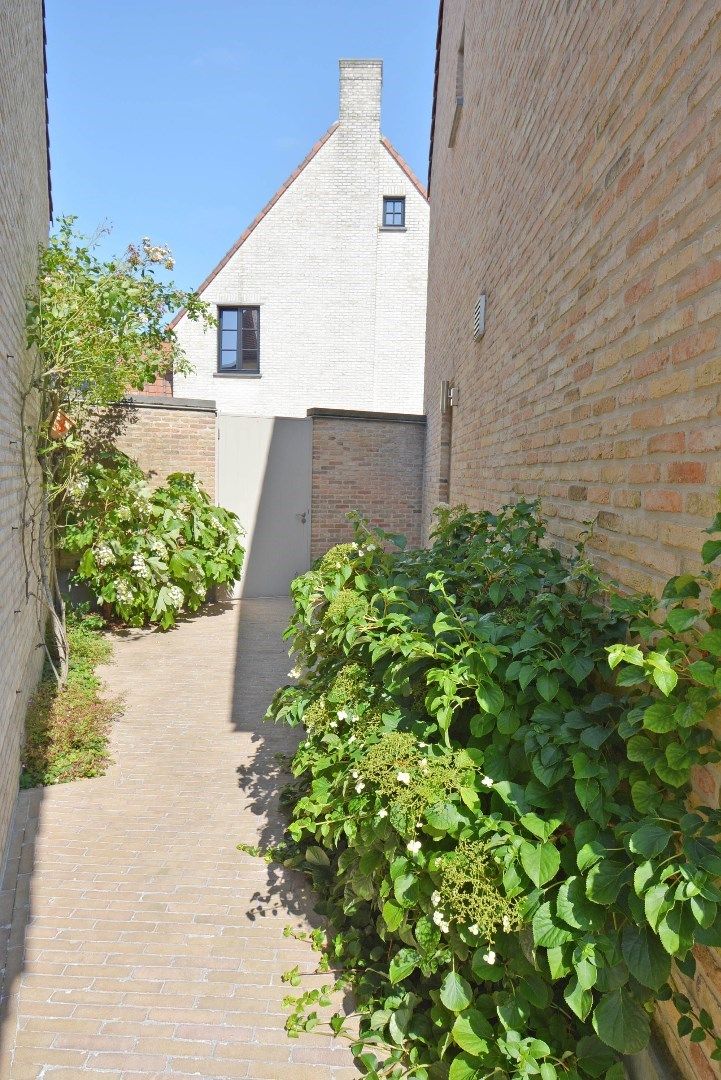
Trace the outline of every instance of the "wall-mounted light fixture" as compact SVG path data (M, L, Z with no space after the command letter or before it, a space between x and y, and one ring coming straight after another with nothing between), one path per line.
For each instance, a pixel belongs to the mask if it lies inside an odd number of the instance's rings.
M486 301L486 292L480 294L476 303L474 311L473 326L473 334L474 340L478 340L484 335L485 331Z

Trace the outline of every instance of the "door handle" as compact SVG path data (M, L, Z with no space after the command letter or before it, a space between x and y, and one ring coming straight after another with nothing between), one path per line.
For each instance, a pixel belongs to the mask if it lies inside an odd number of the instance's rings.
M305 525L307 521L307 517L308 511L306 510L302 512L295 515L300 522Z

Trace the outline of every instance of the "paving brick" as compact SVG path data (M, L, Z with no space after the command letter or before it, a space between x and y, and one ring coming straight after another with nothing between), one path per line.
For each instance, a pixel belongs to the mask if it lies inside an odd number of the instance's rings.
M113 728L113 764L105 777L20 794L16 846L30 873L17 878L17 859L3 886L6 893L30 880L29 907L16 905L11 928L19 968L6 999L4 1080L34 1079L50 1064L52 1076L121 1076L126 1080L195 1075L207 1080L249 1077L251 1068L299 1080L312 1067L315 1080L357 1075L347 1050L341 1046L329 1056L327 1040L304 1040L302 1053L285 1035L282 972L295 963L312 972L316 960L308 944L283 938L284 925L306 929L318 923L305 879L238 852L236 842L267 843L283 831L277 798L283 779L275 755L293 750L297 736L290 729L263 724L262 716L276 687L285 679L289 660L280 635L291 611L286 600L252 600L217 606L166 634L136 631L115 640L115 660L103 673L111 692L125 695L125 713ZM29 819L29 806L39 801L40 814ZM64 870L58 852L72 852Z

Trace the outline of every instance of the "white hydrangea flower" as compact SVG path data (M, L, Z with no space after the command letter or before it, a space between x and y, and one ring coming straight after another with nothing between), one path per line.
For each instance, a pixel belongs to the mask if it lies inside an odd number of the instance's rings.
M348 739L348 744L352 743L357 740L355 739L357 738L355 734L352 734Z
M168 591L170 604L174 607L178 609L182 608L185 599L183 591L179 586L175 585L170 587Z
M388 816L388 812L386 808L381 808L378 812L378 817L380 818L384 818Z
M117 600L122 603L128 603L132 601L133 597L133 593L127 583L121 580L120 580L115 583Z
M162 557L167 554L167 549L165 544L159 537L152 537L149 542L150 550L157 556Z
M346 720L348 715L346 711L344 710L339 710L337 714L338 718L341 722Z
M288 677L295 679L299 678L302 673L299 667L295 666L290 669L288 673Z
M509 933L511 929L511 923L510 918L506 915L503 916L502 925L504 933Z
M401 771L397 773L397 780L401 783L409 785L411 778L408 772Z
M449 933L450 929L450 925L448 921L442 921L440 924L440 929L442 933Z
M468 927L468 932L477 937L479 935L480 931L478 924L474 923Z
M495 782L492 778L488 776L484 776L482 780L482 784L487 787L492 787Z
M334 720L329 723L329 727L334 730L338 728L338 722Z
M432 920L435 925L439 926L445 921L445 916L440 910L436 910L432 916Z
M151 577L151 572L144 558L141 554L137 553L133 556L131 570L142 580L146 580Z
M101 542L94 549L94 555L96 563L101 567L104 567L111 564L115 561L115 556L109 545Z
M441 901L441 895L439 891L434 891L431 896L431 902L434 907L438 907Z
M365 785L364 781L360 780L356 783L355 787L355 791L359 794L364 790L365 786Z
M352 778L354 779L358 779L359 777L359 771L357 770L353 770L351 774Z
M422 845L419 840L411 840L407 845L407 850L413 854L417 854L421 849Z
M483 961L489 965L494 965L496 961L496 956L495 952L491 950L482 956Z

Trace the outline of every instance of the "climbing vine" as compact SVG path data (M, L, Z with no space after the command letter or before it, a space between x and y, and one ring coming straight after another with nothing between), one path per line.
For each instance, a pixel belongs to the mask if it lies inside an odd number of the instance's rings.
M710 568L721 552L721 539L710 539L702 551L707 570L671 579L659 604L649 596L622 596L601 580L578 547L571 559L544 541L545 526L535 506L522 503L493 514L443 510L429 550L405 552L401 540L357 526L356 544L336 548L292 586L296 607L287 636L297 656L296 684L279 690L268 716L306 729L294 759L289 838L295 849L281 857L312 875L328 925L324 969L341 967L338 984L352 989L358 1012L353 1025L342 1012L330 1019L330 1031L347 1035L365 1076L449 1080L495 1077L622 1080L622 1056L647 1046L656 1002L670 999L678 1012L678 1033L709 1044L715 1061L721 1054L710 1016L680 992L677 979L695 975L694 945L721 945L721 811L692 799L691 771L717 763L721 755L710 724L721 695L721 591ZM330 1002L332 984L288 997L290 1035L320 1026L319 1008ZM721 534L721 514L710 529Z

